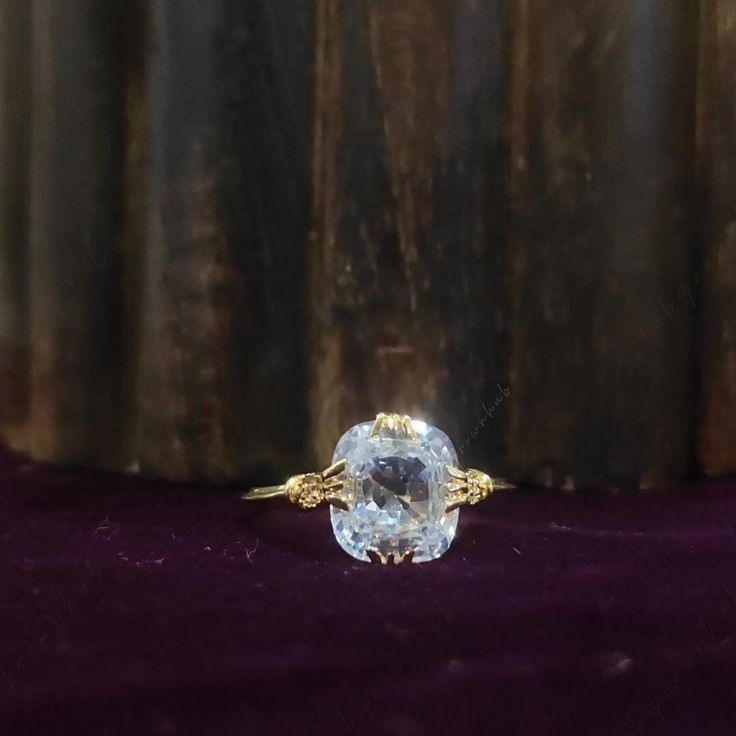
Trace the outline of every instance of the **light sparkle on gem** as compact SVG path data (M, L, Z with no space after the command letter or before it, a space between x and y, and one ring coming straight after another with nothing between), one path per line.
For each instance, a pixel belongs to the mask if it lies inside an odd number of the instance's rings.
M425 562L441 556L449 547L455 535L459 512L446 513L445 485L448 479L445 465L458 465L455 448L444 432L421 421L413 420L412 425L416 438L409 438L400 432L384 429L372 437L373 422L364 422L349 429L338 442L332 461L347 460L344 492L350 511L330 508L333 531L340 546L350 555L362 561L370 561L366 551L373 550L385 558L392 554L400 557L413 550L413 562Z

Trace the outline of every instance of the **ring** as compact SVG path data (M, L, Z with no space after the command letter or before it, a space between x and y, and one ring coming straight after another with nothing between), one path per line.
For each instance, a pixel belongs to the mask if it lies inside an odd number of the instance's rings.
M386 564L391 560L396 564L407 561L419 563L436 559L446 552L455 537L460 505L473 505L486 498L497 488L514 488L511 484L474 469L460 470L455 448L447 435L438 428L405 415L380 412L375 420L357 424L347 431L337 443L331 465L322 471L291 476L283 485L253 488L241 497L249 501L284 497L304 509L312 509L323 503L329 503L333 533L338 543L346 553L361 561Z

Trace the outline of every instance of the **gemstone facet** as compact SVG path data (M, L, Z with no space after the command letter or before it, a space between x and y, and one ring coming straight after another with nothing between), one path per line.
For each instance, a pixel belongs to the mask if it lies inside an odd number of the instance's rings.
M344 494L349 510L330 507L332 527L338 543L349 555L366 562L376 557L385 562L391 555L396 563L410 555L414 562L425 562L441 556L449 547L455 535L459 511L446 512L448 474L445 466L457 466L458 460L454 446L444 432L421 421L412 420L410 425L374 425L374 421L358 424L346 432L336 446L333 462L346 459Z

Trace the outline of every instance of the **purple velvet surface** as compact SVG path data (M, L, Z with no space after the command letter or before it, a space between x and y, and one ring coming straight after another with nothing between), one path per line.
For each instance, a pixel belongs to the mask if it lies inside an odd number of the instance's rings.
M632 498L501 492L477 509L462 511L458 539L446 557L430 564L381 567L353 562L333 542L326 510L304 513L279 502L246 506L231 492L180 488L109 476L36 467L5 457L0 459L2 565L0 627L0 734L81 734L438 734L734 734L736 711L736 483L703 483L668 495Z

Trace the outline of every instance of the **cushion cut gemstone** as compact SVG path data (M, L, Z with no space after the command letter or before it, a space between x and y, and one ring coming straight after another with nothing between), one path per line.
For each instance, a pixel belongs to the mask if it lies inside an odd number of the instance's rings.
M338 543L348 554L362 561L369 561L368 551L373 551L385 560L392 554L396 560L413 551L413 562L423 562L437 558L447 550L454 538L458 517L458 509L446 514L445 485L448 479L446 465L457 465L457 455L454 447L444 432L421 421L412 420L410 432L400 427L382 427L375 436L371 434L375 422L364 422L353 427L345 433L336 446L333 461L347 460L344 492L349 508L348 512L331 506L332 527Z

